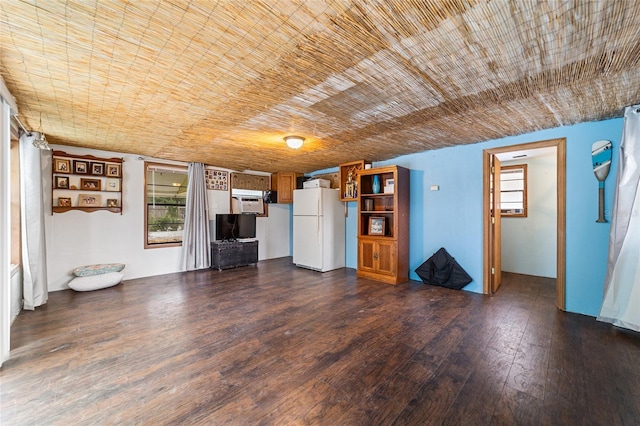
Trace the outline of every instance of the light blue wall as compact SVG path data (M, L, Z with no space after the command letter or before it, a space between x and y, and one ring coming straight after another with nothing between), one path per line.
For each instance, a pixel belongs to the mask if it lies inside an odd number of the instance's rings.
M598 200L597 181L592 171L591 158L591 144L597 140L605 139L613 141L614 153L610 175L606 182L605 208L609 219L615 185L619 146L623 122L622 118L596 122L584 123L540 131L469 145L459 146L398 157L389 161L375 163L374 167L396 164L410 169L410 228L409 257L410 279L419 280L414 270L440 247L445 247L474 279L464 290L482 293L483 234L482 214L482 153L485 149L566 137L566 307L568 311L596 316L601 305L608 250L609 224L596 224ZM347 222L347 267L356 268L357 264L357 205L350 201ZM429 191L430 185L439 185L439 191ZM315 172L325 174L334 169Z

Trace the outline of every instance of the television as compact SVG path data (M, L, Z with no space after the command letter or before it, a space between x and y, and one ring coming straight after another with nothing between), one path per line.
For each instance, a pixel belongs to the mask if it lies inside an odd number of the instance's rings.
M216 240L232 240L254 238L256 237L256 214L216 214Z

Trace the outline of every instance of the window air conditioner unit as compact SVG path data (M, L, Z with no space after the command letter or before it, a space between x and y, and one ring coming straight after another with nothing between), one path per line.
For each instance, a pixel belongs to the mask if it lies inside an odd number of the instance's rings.
M264 213L263 200L262 198L254 196L241 196L237 197L232 197L232 213L236 213L239 214L243 213L262 214Z

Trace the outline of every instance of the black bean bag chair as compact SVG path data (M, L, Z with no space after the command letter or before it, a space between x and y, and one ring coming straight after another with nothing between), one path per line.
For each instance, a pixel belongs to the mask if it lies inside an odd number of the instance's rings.
M461 289L473 280L466 272L444 248L441 248L415 270L417 274L425 284L436 285L458 290Z

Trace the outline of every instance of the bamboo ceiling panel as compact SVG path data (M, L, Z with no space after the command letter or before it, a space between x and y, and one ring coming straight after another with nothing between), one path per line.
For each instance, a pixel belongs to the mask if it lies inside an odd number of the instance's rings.
M621 116L624 106L640 103L640 1L431 0L339 1L308 0L220 1L168 1L4 0L0 2L0 74L17 101L20 119L30 129L43 131L51 143L184 161L196 161L240 171L246 170L307 172L361 159L379 161L401 155L491 139L580 122ZM300 150L287 149L282 138L290 133L307 138Z

